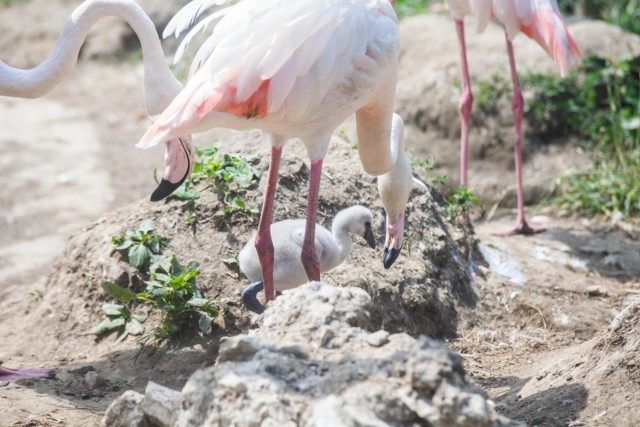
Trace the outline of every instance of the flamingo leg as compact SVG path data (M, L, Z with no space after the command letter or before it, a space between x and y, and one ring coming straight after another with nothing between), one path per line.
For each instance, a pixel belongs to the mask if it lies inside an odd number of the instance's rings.
M468 186L468 178L467 176L468 162L469 126L473 102L473 97L470 82L467 57L464 30L464 25L463 21L459 19L455 19L455 23L459 42L461 74L462 80L462 88L461 97L459 103L459 110L461 118L461 142L460 165L460 181L461 185Z
M311 166L309 190L307 211L306 218L305 234L302 249L301 260L307 275L310 281L320 281L320 276L319 261L315 252L315 227L317 219L317 211L323 159L311 162Z
M515 227L503 234L510 235L518 234L531 235L544 230L537 230L529 226L525 217L522 172L522 157L521 153L522 133L522 120L524 103L516 68L513 46L505 32L508 53L514 91L512 103L512 108L514 116L515 140L514 150L516 174L517 196L517 222Z
M54 378L54 374L52 370L48 369L40 368L14 369L0 367L0 381L8 381L17 379L30 378Z
M266 304L275 298L275 292L273 280L274 248L271 236L271 226L274 201L280 160L282 152L282 146L273 146L272 150L267 183L262 210L257 233L255 239L255 247L258 254L259 258L264 286L265 298Z

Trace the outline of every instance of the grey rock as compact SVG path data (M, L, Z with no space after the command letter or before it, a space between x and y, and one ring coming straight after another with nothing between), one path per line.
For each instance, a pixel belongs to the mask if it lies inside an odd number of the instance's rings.
M162 386L150 381L145 390L145 397L142 403L142 409L149 419L160 427L169 427L175 424L175 417L180 408L180 392Z
M147 421L141 406L145 396L132 390L128 390L110 404L106 411L101 424L104 427L151 427Z

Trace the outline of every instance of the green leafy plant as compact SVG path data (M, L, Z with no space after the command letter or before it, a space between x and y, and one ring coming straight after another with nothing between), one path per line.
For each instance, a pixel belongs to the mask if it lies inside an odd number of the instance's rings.
M150 268L151 279L147 283L146 291L137 295L138 298L150 303L153 309L159 310L164 314L161 324L154 332L154 336L159 339L172 338L190 324L196 322L203 333L208 335L211 331L212 321L219 315L220 305L206 298L198 288L195 280L199 273L199 264L193 260L183 267L173 255L171 258L164 257Z
M169 257L157 256L149 268L150 280L146 281L146 288L144 292L137 293L111 282L104 282L102 286L107 293L123 304L103 304L103 310L108 317L96 327L93 332L98 335L116 330L120 333L118 341L123 340L127 335L138 335L142 333L142 324L147 317L135 314L124 304L132 302L137 302L149 305L150 310L162 312L162 318L159 325L144 339L155 339L160 341L173 338L190 328L192 324L197 324L200 331L205 334L211 333L213 320L218 316L221 306L217 303L206 298L196 285L195 279L199 274L199 266L197 262L191 262L183 267L174 256Z
M446 206L445 210L445 214L450 221L454 222L461 218L465 217L471 214L471 213L475 207L481 207L481 202L479 198L474 195L474 191L461 184L460 187L451 189L448 199L449 205Z
M257 209L249 209L241 197L246 190L256 183L260 175L251 162L241 157L231 154L220 155L218 147L215 143L211 146L202 148L197 146L195 148L197 159L195 163L191 177L178 189L170 196L184 200L190 200L200 198L200 192L193 189L201 183L210 183L221 195L226 206L225 212L229 213L237 211L248 213L258 213Z
M123 304L106 303L102 305L102 310L107 317L92 330L94 334L100 336L116 332L118 333L117 343L127 338L128 335L141 335L144 330L142 324L148 319L146 315L132 313L130 309L125 304L136 298L136 294L127 288L123 288L111 282L106 281L102 283L103 290Z
M147 219L139 226L137 230L128 230L123 234L119 234L111 236L111 242L116 245L116 250L127 253L127 259L130 264L138 269L142 269L150 260L153 254L160 255L170 240L167 237L157 234L152 220Z

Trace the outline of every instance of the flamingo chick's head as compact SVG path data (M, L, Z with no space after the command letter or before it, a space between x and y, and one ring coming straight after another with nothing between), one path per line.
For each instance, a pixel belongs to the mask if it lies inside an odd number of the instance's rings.
M180 186L188 177L192 171L195 154L191 135L172 139L166 142L165 161L166 166L162 180L156 189L152 194L150 200L155 202L163 199L168 196Z
M410 195L413 181L409 160L404 150L404 123L399 115L393 114L391 137L391 144L392 154L395 158L395 162L391 170L378 178L378 190L386 212L386 236L383 257L383 264L386 269L390 268L399 255L403 243L404 231L404 220L407 202Z

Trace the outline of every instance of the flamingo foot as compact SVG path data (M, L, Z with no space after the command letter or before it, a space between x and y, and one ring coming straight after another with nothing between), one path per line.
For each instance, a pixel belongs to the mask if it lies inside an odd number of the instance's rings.
M254 283L250 285L241 292L241 298L243 303L247 309L258 314L262 314L266 308L257 300L257 293L263 291L264 287L263 280Z
M0 367L0 381L7 381L19 379L32 378L44 378L51 379L55 377L54 371L49 369L39 368L17 369L12 369L8 368Z
M530 226L525 220L520 220L516 226L504 232L495 234L502 236L506 236L521 235L528 236L544 232L547 229L541 228L535 228Z

